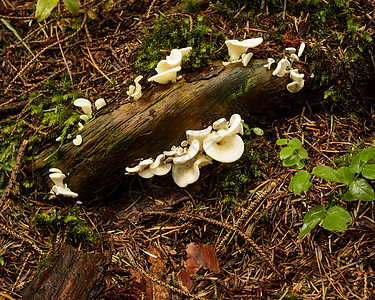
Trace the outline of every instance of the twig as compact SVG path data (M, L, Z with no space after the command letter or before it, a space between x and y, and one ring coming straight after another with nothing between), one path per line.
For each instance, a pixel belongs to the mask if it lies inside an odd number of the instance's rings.
M56 37L59 42L58 45L60 49L60 51L61 53L65 64L71 81L72 90L74 89L73 84L73 80L71 72L68 64L65 57L64 52L61 45L58 33L57 25L56 27Z
M3 194L0 200L0 208L2 205L6 198L7 199L10 194L14 184L15 183L18 171L21 165L21 161L24 155L26 147L28 143L28 140L23 140L18 153L14 167L12 172L7 186L3 193Z

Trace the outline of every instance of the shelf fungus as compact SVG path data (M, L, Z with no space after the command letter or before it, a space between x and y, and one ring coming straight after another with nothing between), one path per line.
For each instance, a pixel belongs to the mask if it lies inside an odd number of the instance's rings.
M186 130L186 140L182 141L180 146L172 146L170 150L165 151L156 157L155 161L151 159L142 160L136 167L126 167L126 175L133 175L137 174L144 178L150 178L156 175L160 176L168 174L172 169L172 177L175 183L180 187L184 187L197 181L200 175L200 168L212 163L213 160L226 163L233 162L240 158L244 151L244 144L242 138L238 135L243 133L242 118L237 114L233 114L228 122L225 118L219 119L205 129L199 130Z
M254 38L241 41L241 42L237 40L229 40L225 41L225 43L228 49L228 53L230 57L228 62L223 62L224 67L225 66L232 63L240 62L246 57L246 61L248 59L247 64L250 59L252 55L247 57L246 56L242 57L242 56L246 54L246 53L249 48L253 48L259 45L263 42L263 38L259 37L261 38Z
M71 191L63 181L66 177L66 175L62 173L62 171L56 168L52 168L48 171L52 174L49 175L50 179L54 182L54 184L51 190L51 194L53 194L57 196L60 195L67 197L71 197L74 198L79 197L77 193Z

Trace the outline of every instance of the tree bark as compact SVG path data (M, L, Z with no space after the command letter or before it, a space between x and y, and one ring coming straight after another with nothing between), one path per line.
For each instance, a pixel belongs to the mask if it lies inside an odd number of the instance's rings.
M104 276L105 267L110 264L110 255L104 255L99 253L95 254L91 254L82 252L69 245L61 244L54 250L59 254L53 254L46 260L47 266L38 273L33 280L22 292L22 296L24 300L28 300L73 299L77 300L96 299L103 291L105 287Z
M154 158L165 150L169 150L172 145L179 145L181 141L185 139L185 131L189 129L197 130L205 128L216 120L222 117L229 119L233 113L238 113L246 122L247 116L265 112L271 109L276 110L285 109L297 101L304 101L302 95L307 92L306 86L301 92L294 94L287 91L286 86L290 81L289 76L277 77L264 67L266 60L254 60L246 67L238 63L230 65L224 68L220 63L207 68L184 75L182 79L174 84L160 85L150 89L137 101L124 104L114 109L111 105L105 108L105 113L97 117L80 132L83 138L83 144L77 147L70 141L63 145L56 155L46 160L56 147L45 150L34 164L34 168L42 173L45 182L50 188L53 184L48 178L48 169L52 167L61 169L65 174L69 174L65 181L70 189L79 194L80 199L97 199L109 193L118 182L126 180L125 167L134 166L139 158ZM307 73L307 69L304 65L295 63L294 67L299 68L301 72Z

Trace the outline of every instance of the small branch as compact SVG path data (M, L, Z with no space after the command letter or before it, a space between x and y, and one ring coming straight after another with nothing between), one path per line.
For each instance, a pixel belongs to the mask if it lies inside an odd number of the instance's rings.
M24 155L26 149L27 143L28 145L28 140L23 140L23 141L20 147L16 160L15 165L12 172L7 186L3 193L3 194L0 200L0 207L2 206L3 202L7 199L10 194L14 184L15 183L18 171L21 165L21 161Z

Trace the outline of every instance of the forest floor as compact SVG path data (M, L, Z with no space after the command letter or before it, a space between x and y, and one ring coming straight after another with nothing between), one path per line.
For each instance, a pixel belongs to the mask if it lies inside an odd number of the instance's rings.
M186 1L81 1L82 10L73 18L60 3L53 16L38 24L34 18L35 6L25 1L0 0L0 29L0 127L1 157L0 189L2 193L0 204L0 299L20 299L23 290L35 277L55 245L70 244L88 253L111 253L111 261L104 273L105 287L100 299L375 299L375 201L343 201L340 195L345 187L314 176L308 192L296 195L287 188L297 170L282 166L277 139L300 139L309 155L305 162L308 171L319 164L336 168L347 165L360 150L375 146L374 90L355 87L356 94L344 106L332 87L346 88L343 73L328 84L330 89L319 93L320 84L315 84L316 97L321 97L323 105L313 106L308 102L296 112L248 126L260 126L265 131L263 136L244 135L245 153L238 162L231 164L214 164L203 168L198 182L183 189L177 187L170 176L148 180L134 177L107 199L86 205L60 198L49 200L49 192L36 180L37 176L26 168L41 150L52 144L62 131L72 125L66 115L75 110L72 101L80 96L93 100L102 97L113 107L130 100L125 91L136 76L134 55L141 46L142 39L160 17L185 19L191 28L200 15L210 20L212 33L204 37L209 44L209 54L226 50L218 36L214 47L211 43L218 29L226 39L243 39L265 35L265 42L254 53L255 58L282 57L283 48L305 41L311 49L317 43L307 20L313 13L311 6L294 16L288 13L288 7L275 5L273 1L263 1L258 6L263 21L252 24L243 4L226 16L219 9L201 0L199 6L189 6ZM316 205L329 206L334 201L348 210L353 220L345 231L329 231L319 225L302 239L298 239L306 211ZM364 16L353 13L357 22L366 26L361 30L373 37L374 3L348 1L362 9ZM363 75L366 80L360 84L367 88L369 80L374 83L373 43L364 51L371 74L356 70L355 76ZM280 18L290 23L284 28L278 27ZM352 113L338 109L342 106L352 108ZM161 49L164 57L172 49ZM338 46L337 55L347 50ZM238 28L237 18L246 25ZM15 32L23 39L23 43L16 37ZM333 102L323 102L331 97ZM329 39L332 33L321 39ZM330 45L324 45L326 53ZM328 25L338 31L334 24Z

